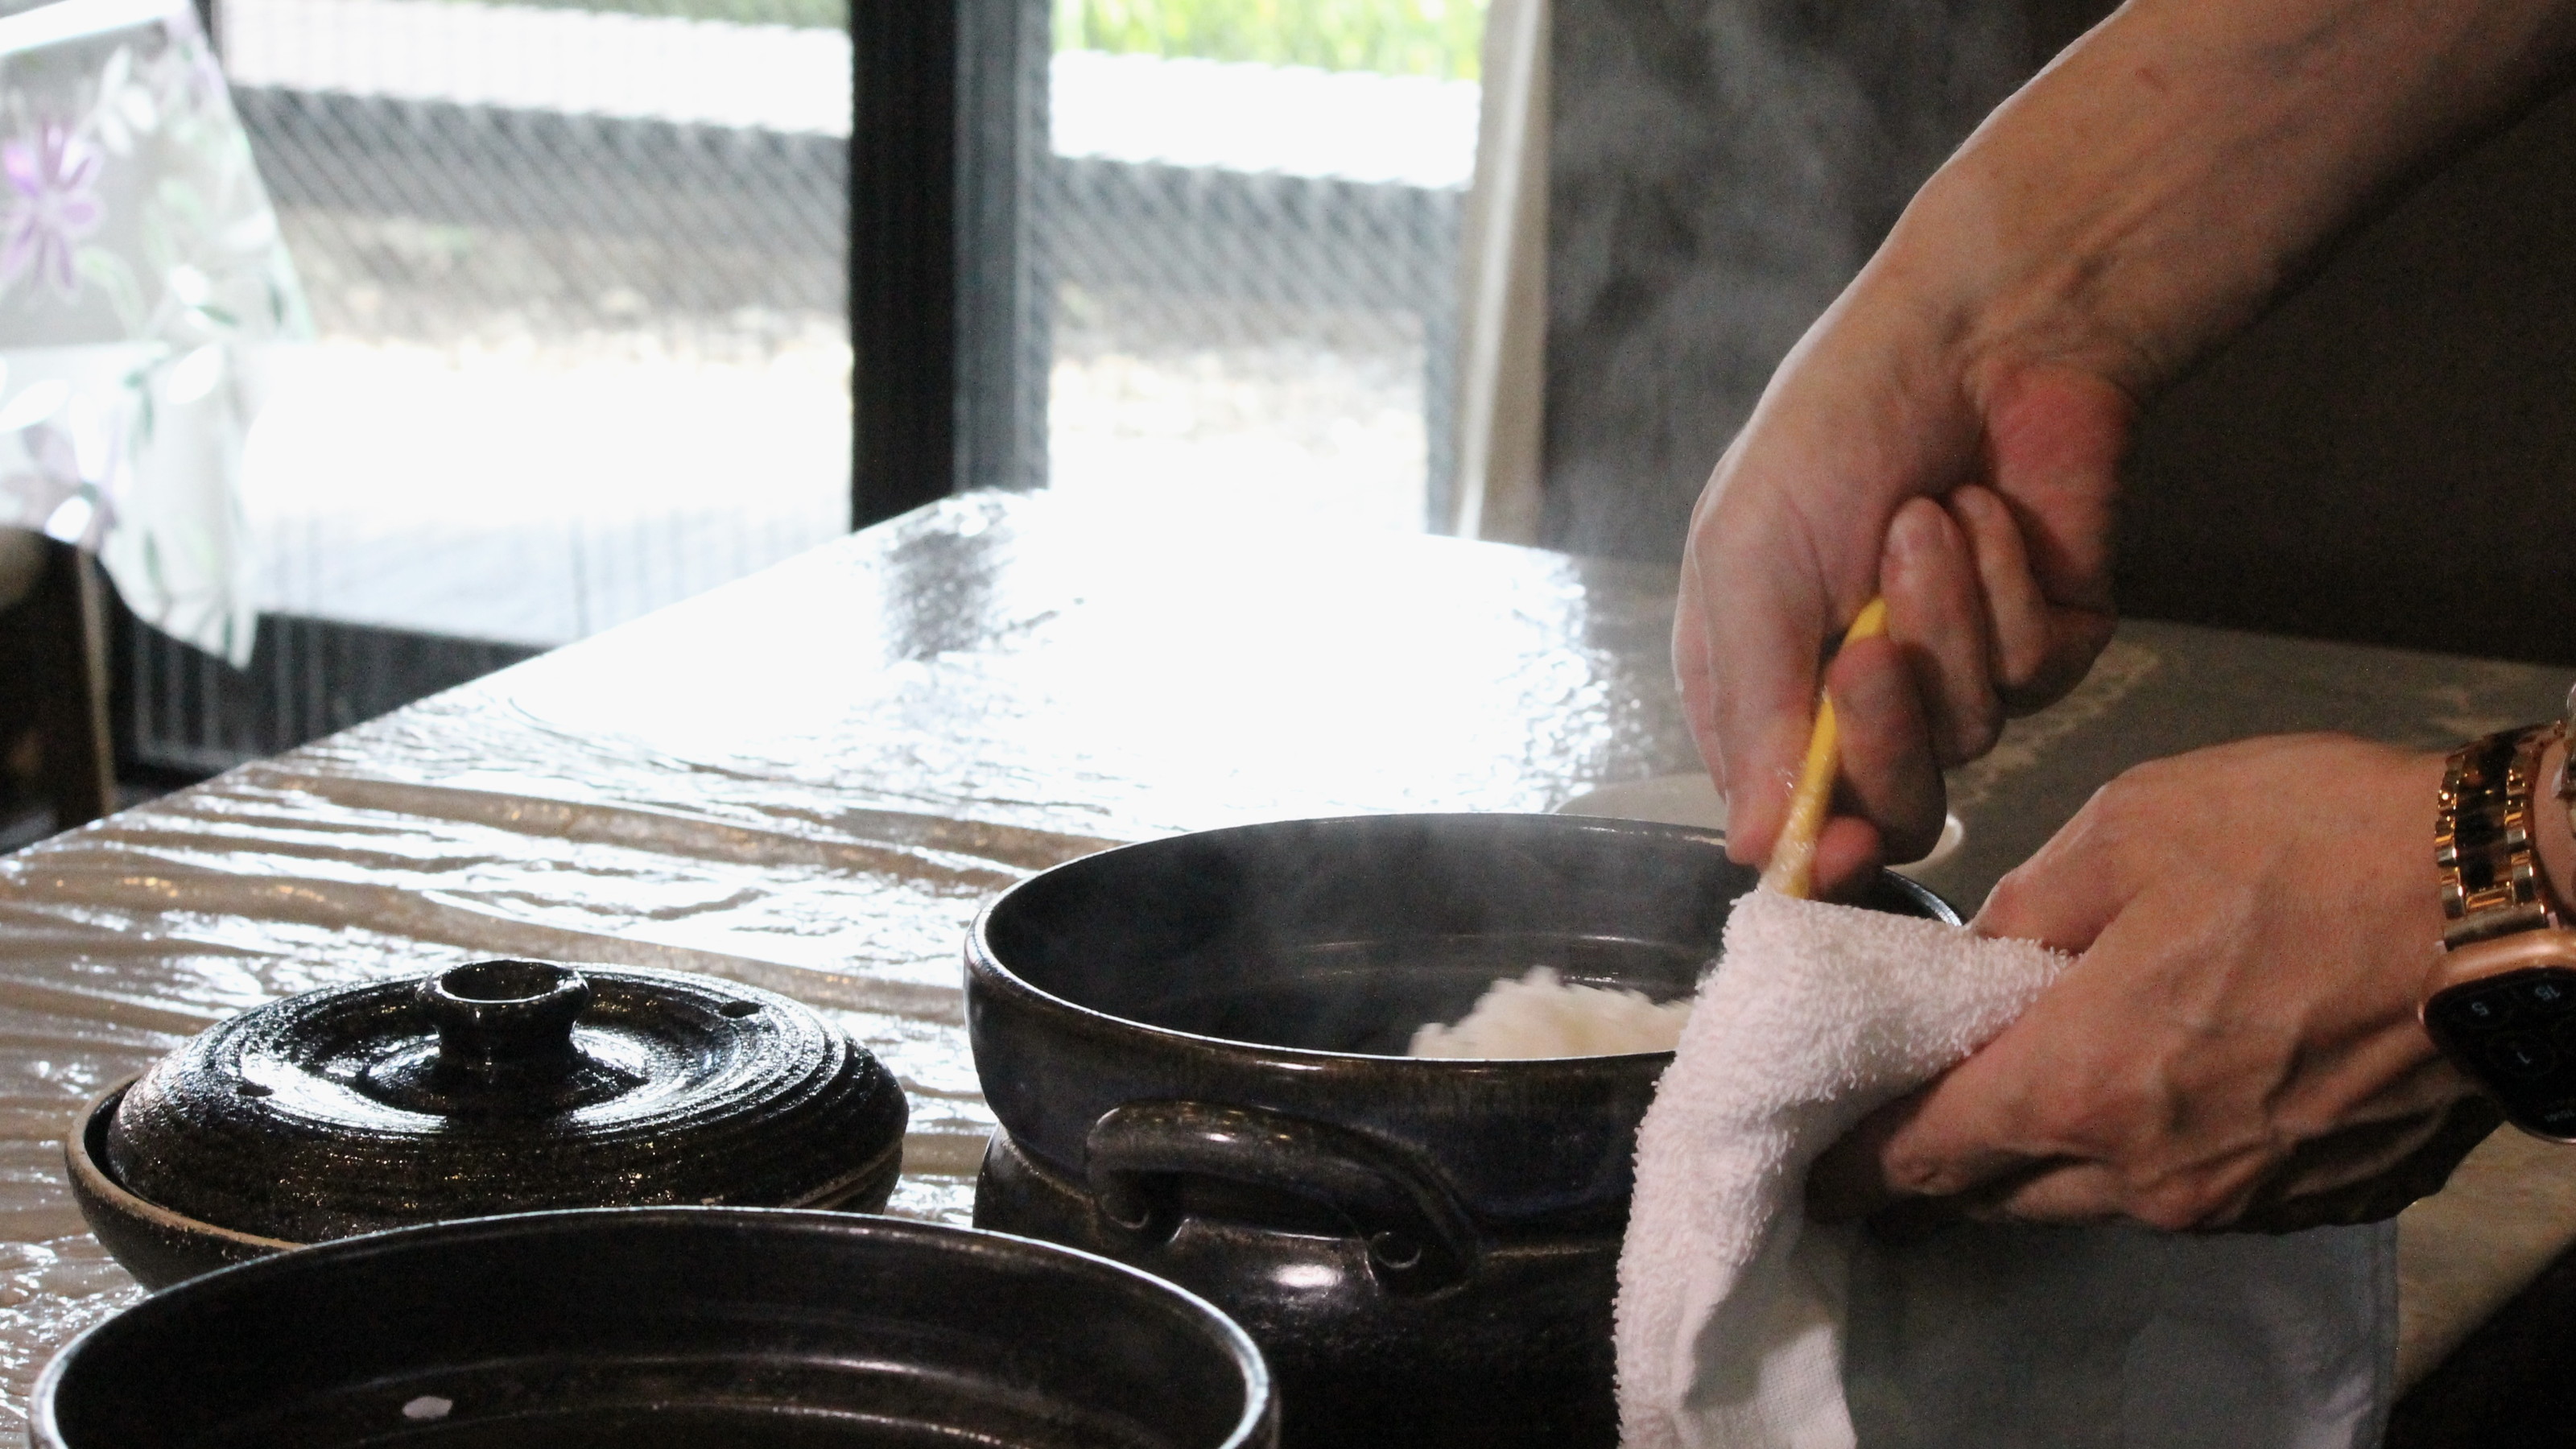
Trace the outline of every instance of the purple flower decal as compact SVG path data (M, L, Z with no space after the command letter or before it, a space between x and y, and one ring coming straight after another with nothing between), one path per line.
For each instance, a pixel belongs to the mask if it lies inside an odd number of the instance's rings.
M102 166L97 148L77 138L61 122L40 122L34 135L0 143L0 173L5 173L9 208L0 225L0 289L6 289L31 272L50 281L65 300L78 296L79 286L74 254L78 242L98 229L105 209L93 192Z

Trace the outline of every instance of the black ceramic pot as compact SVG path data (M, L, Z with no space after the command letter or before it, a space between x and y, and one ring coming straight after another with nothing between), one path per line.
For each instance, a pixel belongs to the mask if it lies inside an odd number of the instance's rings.
M597 1209L455 1222L348 1239L214 1273L153 1296L73 1340L39 1377L29 1412L35 1449L682 1449L1268 1449L1276 1436L1264 1362L1246 1335L1203 1301L1114 1263L998 1234L857 1215L751 1209Z
M155 1287L287 1248L410 1224L539 1209L668 1204L878 1209L899 1173L906 1103L892 1076L842 1030L791 999L726 981L680 973L492 960L416 978L313 991L249 1011L202 1033L147 1072L100 1095L64 1146L73 1193L96 1236L144 1284Z
M1727 860L1720 834L1683 827L1558 816L1421 815L1294 821L1201 833L1104 852L1033 876L987 906L967 943L969 1029L982 1088L1001 1123L979 1180L976 1222L1118 1257L1207 1296L1252 1331L1280 1378L1287 1443L1302 1446L1613 1446L1617 1440L1611 1384L1611 1308L1638 1124L1670 1054L1516 1060L1415 1059L1403 1055L1418 1024L1459 1019L1494 980L1548 964L1570 982L1635 988L1660 1001L1686 997L1719 947L1727 912L1756 874ZM1948 906L1912 881L1882 875L1863 904L1955 922Z

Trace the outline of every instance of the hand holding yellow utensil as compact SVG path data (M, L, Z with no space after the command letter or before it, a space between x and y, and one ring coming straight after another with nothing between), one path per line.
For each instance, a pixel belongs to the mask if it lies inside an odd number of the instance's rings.
M1820 686L1809 744L1788 814L1761 880L1761 885L1801 900L1812 896L1814 863L1819 836L1825 823L1839 764L1839 732L1831 696ZM1843 646L1885 633L1887 607L1883 597L1873 597L1853 621L1843 638Z

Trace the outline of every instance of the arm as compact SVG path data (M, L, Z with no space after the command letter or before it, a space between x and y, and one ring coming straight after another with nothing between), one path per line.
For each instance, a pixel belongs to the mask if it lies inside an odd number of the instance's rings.
M2006 715L2047 704L2080 677L2111 631L2110 526L2117 467L2136 407L2274 299L2334 236L2428 165L2518 113L2558 77L2576 41L2576 5L2563 0L2269 0L2133 0L2001 107L1919 194L1882 249L1786 361L1710 482L1693 519L1675 631L1676 664L1696 739L1729 802L1737 857L1763 859L1778 829L1826 645L1874 591L1891 601L1890 637L1839 656L1827 679L1845 719L1845 810L1820 847L1819 874L1830 879L1883 852L1901 859L1928 846L1941 817L1941 768L1984 752Z

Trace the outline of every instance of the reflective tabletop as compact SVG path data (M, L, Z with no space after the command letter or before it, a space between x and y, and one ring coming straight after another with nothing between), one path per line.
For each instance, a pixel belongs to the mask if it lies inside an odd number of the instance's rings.
M1671 570L1438 538L1343 536L1229 503L1164 494L1123 501L1035 494L965 494L334 737L0 858L0 1414L14 1424L45 1355L138 1292L87 1237L63 1183L58 1139L84 1100L223 1016L292 991L502 954L703 971L779 989L838 1016L900 1076L914 1109L894 1212L962 1223L990 1119L978 1092L961 1019L959 943L976 906L1013 880L1108 844L1246 821L1366 811L1549 810L1598 787L1696 771L1667 665ZM2180 749L2274 729L2336 728L2424 748L2556 711L2566 681L2548 669L2132 622L2073 698L2011 727L1993 755L1953 776L1965 845L1922 877L1966 907L2121 767ZM2576 1239L2576 1162L2501 1135L2406 1221L2403 1373L2418 1374Z

